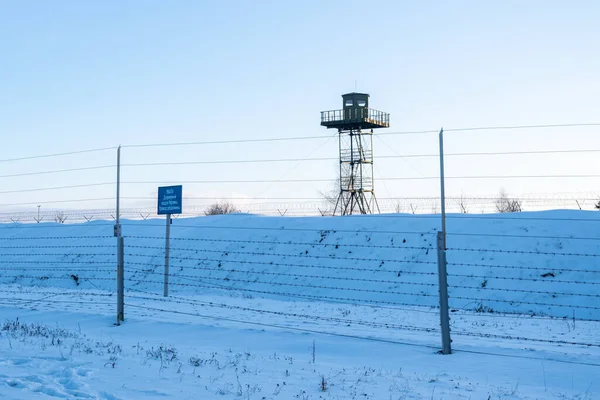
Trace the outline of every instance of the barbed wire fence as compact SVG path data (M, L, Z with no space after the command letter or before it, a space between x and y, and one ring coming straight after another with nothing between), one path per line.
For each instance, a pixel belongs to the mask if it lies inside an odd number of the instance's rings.
M154 191L158 185L183 184L187 186L252 185L277 185L309 183L327 185L332 180L283 177L276 179L217 178L199 179L192 177L143 180L134 172L151 168L175 168L199 165L264 165L336 161L330 157L239 159L204 161L127 162L128 151L181 146L199 147L235 143L253 144L290 141L329 140L329 136L293 138L123 146L120 220L123 226L126 305L128 312L202 319L406 343L436 348L434 339L440 335L437 231L441 199L434 195L407 197L389 195L379 197L382 211L402 214L363 216L350 225L345 218L325 218L306 223L301 219L261 221L254 219L189 219L184 217L202 216L209 205L218 200L233 201L243 212L284 216L327 215L327 202L321 197L250 196L195 194L184 197L185 211L172 225L169 273L164 273L164 222L157 222ZM497 194L471 196L457 195L446 197L448 227L446 248L450 322L453 343L460 349L465 340L503 339L526 342L600 347L595 331L600 318L598 286L600 279L596 258L600 256L600 239L593 230L600 218L585 213L580 216L509 213L497 215ZM0 176L19 183L1 192L0 243L3 294L0 304L79 311L91 309L114 312L117 295L117 245L114 237L116 168L115 147L0 161L19 173ZM591 211L597 200L593 190L579 186L576 190L539 194L515 194L524 210L541 210L555 207ZM461 190L463 181L593 180L600 177L594 170L564 174L543 172L470 174L458 172L445 178ZM579 156L600 152L594 149L450 152L444 155L451 160L476 157ZM428 187L439 185L439 176L422 173L417 176L378 176L381 183L427 182ZM439 154L431 153L382 156L390 160L416 159L437 160ZM549 126L446 130L458 133L506 129L524 131L543 129ZM553 335L539 336L528 321L547 327ZM437 131L391 133L387 136L437 134ZM161 290L166 278L173 292L165 298ZM41 177L49 186L29 183L28 179ZM21 163L35 161L35 166L21 170ZM40 160L50 160L52 168L36 164ZM320 308L310 307L317 300ZM578 128L573 125L555 128Z
M446 219L444 235L446 239L442 250L447 258L448 299L451 317L449 325L454 342L459 346L464 337L488 339L503 339L552 344L599 347L600 343L592 327L600 321L599 293L600 271L594 261L600 254L599 239L595 231L600 219L591 214L568 214L560 211L549 214L521 214L526 205L532 202L526 198L505 196L496 199L496 214L479 216L453 215ZM595 165L584 160L576 164L577 172L562 173L559 168L556 173L548 173L548 169L563 164L557 161L535 164L526 159L521 162L511 162L512 168L520 172L527 168L527 173L507 174L497 178L510 181L524 179L550 180L563 187L580 179L591 178L583 183L589 186L595 177ZM558 151L508 151L503 154L513 157L522 157L534 154L560 156L586 153L582 150L562 150ZM545 326L546 331L521 323L523 316L533 319L543 327L549 321L563 320L564 324L553 327ZM598 201L591 197L576 201L577 207L564 207L578 210L595 209ZM493 327L492 331L482 332L478 328L481 323ZM446 143L457 139L451 132L445 136ZM543 173L528 173L530 169L538 170L542 165ZM462 183L446 180L446 187ZM463 179L480 179L479 175L469 175ZM592 329L582 334L578 329ZM444 136L440 131L440 141L444 143ZM505 329L512 323L512 330Z
M0 282L2 289L1 305L23 307L49 307L60 311L79 310L89 307L105 313L114 310L115 304L114 298L116 285L115 266L116 253L115 240L111 233L113 224L110 220L114 214L115 195L114 190L115 180L114 147L93 149L4 159L0 160L2 189L0 194Z

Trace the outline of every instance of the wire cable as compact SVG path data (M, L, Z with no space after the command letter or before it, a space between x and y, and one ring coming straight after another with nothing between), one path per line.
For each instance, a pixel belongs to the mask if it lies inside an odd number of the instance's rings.
M419 344L412 342L407 342L369 337L363 337L346 334L314 330L305 328L292 327L288 326L249 321L230 318L212 316L180 311L161 309L161 308L136 305L127 303L127 306L142 309L159 312L164 312L191 316L208 319L251 325L288 330L327 335L372 341L378 342L399 344L414 347L423 347L437 350L437 347L423 344Z
M48 154L32 156L28 156L8 159L0 159L0 163L19 161L37 159L55 157L59 157L79 154L83 154L96 152L100 152L110 150L116 150L118 147L105 147L103 148L99 148L82 150L67 152Z
M568 123L566 124L549 124L527 125L505 126L496 126L478 127L456 128L444 129L444 132L466 132L470 131L493 130L509 130L532 129L553 128L576 127L596 127L600 126L600 123Z
M223 144L254 143L295 141L329 139L331 135L320 135L318 136L288 137L244 139L209 141L181 142L174 142L143 144L133 144L123 145L122 148L140 148L157 147L180 146L206 145ZM593 127L600 126L600 123L572 123L568 124L551 124L504 126L496 126L474 127L444 129L444 132L464 132L482 130L503 130L526 129L554 128L575 127ZM373 136L409 135L418 134L435 134L439 133L439 129L433 130L404 131L394 132L383 132Z
M113 168L117 165L102 165L100 166L95 166L74 168L55 170L38 171L34 172L21 173L5 175L0 175L0 178L7 178L29 176L33 176L51 174L70 172L81 171L85 171L102 169Z
M5 191L0 191L0 194L8 194L28 192L60 190L79 188L85 188L103 186L111 185L115 185L117 182L105 182L101 183L83 184L74 185L70 185L54 187L37 188L31 189L24 189Z

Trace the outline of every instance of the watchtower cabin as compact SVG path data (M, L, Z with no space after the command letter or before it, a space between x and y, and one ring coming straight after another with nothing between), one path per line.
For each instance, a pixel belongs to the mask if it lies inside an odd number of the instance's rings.
M369 107L369 94L352 92L342 95L343 105L342 109L321 112L321 125L329 129L337 129L339 134L340 192L334 211L334 216L339 210L340 215L348 215L356 213L369 214L379 210L374 191L373 164L373 146L372 137L374 129L389 127L389 114Z
M343 103L343 107L341 110L321 111L321 125L329 128L333 128L344 131L352 129L357 130L364 129L389 128L389 115L390 114L369 108L369 94L352 92L347 94L342 95Z

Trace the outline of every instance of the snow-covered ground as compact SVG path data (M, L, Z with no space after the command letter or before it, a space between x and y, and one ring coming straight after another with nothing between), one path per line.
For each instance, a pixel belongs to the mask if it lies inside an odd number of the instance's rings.
M0 398L70 398L131 399L141 398L344 399L593 399L600 395L600 304L598 300L600 241L597 232L600 215L592 212L558 211L504 215L451 215L448 222L448 268L454 355L437 355L440 343L437 288L436 237L438 217L402 215L337 218L282 218L241 215L173 220L171 241L170 296L163 298L164 220L124 221L126 273L125 324L114 326L116 310L115 287L116 240L112 235L112 223L11 225L0 226L1 297L0 306Z

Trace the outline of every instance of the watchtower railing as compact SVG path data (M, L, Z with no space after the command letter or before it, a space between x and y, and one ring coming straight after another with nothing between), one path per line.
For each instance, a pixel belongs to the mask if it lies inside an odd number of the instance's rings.
M389 126L389 114L381 111L364 107L358 108L350 108L339 110L321 111L321 123L352 122L368 122L384 126Z

